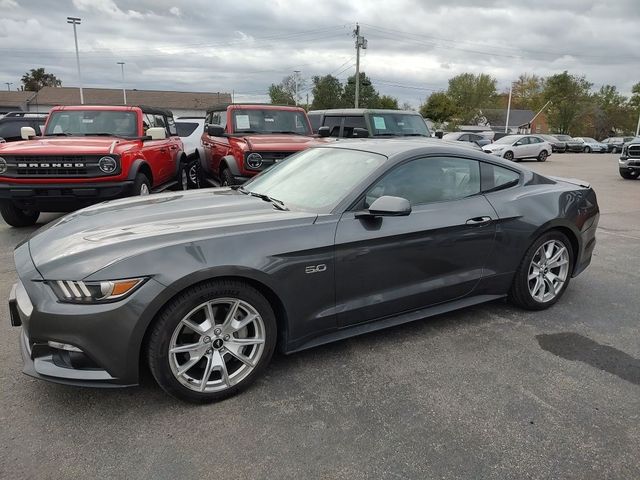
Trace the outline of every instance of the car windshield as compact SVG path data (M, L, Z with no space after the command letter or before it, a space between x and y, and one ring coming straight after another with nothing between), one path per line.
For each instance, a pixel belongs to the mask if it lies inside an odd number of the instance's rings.
M566 135L555 135L555 139L556 138L561 141L569 141L573 140L570 136Z
M510 135L501 138L493 142L495 144L509 144L509 145L514 143L522 137Z
M109 110L62 110L52 112L46 127L45 135L62 135L77 136L108 135L124 137L137 137L137 118L136 113L131 111Z
M263 109L238 109L233 111L233 133L250 133L265 134L278 133L308 135L311 134L308 122L304 113L299 111L291 110Z
M582 140L586 143L598 143L595 139L588 137L582 137Z
M267 196L283 204L286 208L304 210L322 213L329 213L361 182L385 162L386 157L375 153L337 148L314 148L299 153L265 171L246 184L241 191Z
M369 113L369 121L373 136L431 136L423 118L419 115L399 112L397 113L392 112L390 113Z
M461 133L456 132L453 132L443 135L442 139L447 140L457 140L461 135Z

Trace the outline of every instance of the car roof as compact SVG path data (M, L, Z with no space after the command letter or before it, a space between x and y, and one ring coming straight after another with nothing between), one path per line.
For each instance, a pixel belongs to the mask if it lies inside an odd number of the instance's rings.
M263 109L274 110L301 111L305 111L302 107L287 105L267 104L255 103L233 103L229 104L224 104L216 105L207 109L207 113L227 110L228 108L239 109L258 109L265 110Z
M128 106L124 105L75 105L73 106L56 106L51 109L51 112L56 111L61 111L65 110L72 111L93 110L100 111L132 111L139 108L143 113L163 115L173 117L173 113L169 110L162 109L143 105Z
M419 139L409 138L393 138L377 139L373 138L347 139L311 147L315 148L329 148L355 150L379 154L391 159L402 159L417 155L454 155L504 165L511 169L524 170L512 162L504 160L494 155L486 153L481 150L472 148L462 145L457 145L461 142L448 142L435 138L423 137Z
M332 115L338 116L341 115L363 115L366 113L394 114L420 115L418 112L410 110L382 109L353 108L352 108L346 108L342 109L337 109L315 110L309 111L308 114L322 114L331 116Z

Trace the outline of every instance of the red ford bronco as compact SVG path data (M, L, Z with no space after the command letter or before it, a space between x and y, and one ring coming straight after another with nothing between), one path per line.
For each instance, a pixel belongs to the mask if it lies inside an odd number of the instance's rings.
M252 104L233 104L216 107L208 111L201 140L202 145L198 152L202 171L205 177L217 179L223 187L242 183L277 162L296 152L303 150L315 144L327 142L313 136L310 124L305 111L298 107Z
M0 144L0 212L6 223L18 227L35 224L41 212L53 212L70 211L106 200L137 195L144 195L179 184L185 189L186 179L186 156L183 152L183 144L178 136L171 112L147 107L112 106L75 106L52 108L42 136L36 137L33 128L23 127L21 133L24 141Z

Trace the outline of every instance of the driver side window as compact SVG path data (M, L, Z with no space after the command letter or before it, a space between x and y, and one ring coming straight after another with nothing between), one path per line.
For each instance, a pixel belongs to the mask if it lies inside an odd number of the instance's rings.
M452 157L427 157L410 161L395 168L375 184L365 195L364 208L368 208L376 199L382 196L393 196L405 198L414 206L429 203L457 200L480 193L480 173L479 162L468 159Z

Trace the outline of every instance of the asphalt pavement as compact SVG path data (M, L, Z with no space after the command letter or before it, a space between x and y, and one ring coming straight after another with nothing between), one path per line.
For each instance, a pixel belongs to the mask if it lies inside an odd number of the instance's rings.
M0 479L116 478L121 479L304 479L308 478L389 479L640 479L640 181L623 180L618 174L615 154L555 154L545 163L529 162L525 165L541 173L589 180L596 190L601 208L598 242L591 267L572 282L559 304L544 312L526 312L499 301L274 359L265 377L238 396L216 404L201 406L186 405L167 396L148 378L141 387L113 390L82 389L45 383L23 375L18 343L19 329L10 327L7 306L0 307ZM12 229L0 221L0 291L7 295L15 278L12 249L35 229Z

